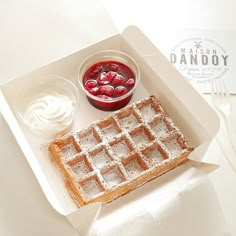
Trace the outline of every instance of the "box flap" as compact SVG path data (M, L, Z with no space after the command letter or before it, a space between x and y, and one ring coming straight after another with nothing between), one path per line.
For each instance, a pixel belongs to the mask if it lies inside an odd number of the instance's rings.
M111 18L100 1L90 0L86 1L78 0L65 1L67 0L51 1L37 1L23 0L21 1L7 1L1 5L1 16L0 27L1 43L0 48L1 54L0 58L1 64L0 84L47 64L58 59L95 43L113 35L118 32Z
M132 223L136 224L140 214L143 214L152 216L163 217L160 213L160 207L165 205L166 201L172 198L177 194L183 194L187 190L189 186L195 182L199 181L218 168L217 165L189 160L180 166L169 172L146 184L140 190L140 188L124 196L122 202L118 201L103 206L99 217L94 226L95 231L98 235L102 235L101 231L102 232L114 232L111 228L115 228L120 225L125 225L124 220L127 222L132 221ZM148 218L143 224L150 223ZM130 233L130 235L136 235L131 233ZM109 235L113 235L112 233Z

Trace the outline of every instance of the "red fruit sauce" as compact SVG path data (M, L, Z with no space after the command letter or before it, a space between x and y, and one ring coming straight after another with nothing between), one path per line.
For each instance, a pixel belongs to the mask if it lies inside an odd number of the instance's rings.
M86 90L91 94L98 98L96 99L92 98L88 96L87 97L90 103L94 106L102 110L109 111L116 110L121 108L125 106L130 100L132 96L132 93L126 97L127 96L124 95L134 88L136 81L135 75L129 67L122 63L115 61L103 61L105 62L100 62L93 65L86 71L83 77L83 85ZM125 96L124 98L118 99L122 96Z

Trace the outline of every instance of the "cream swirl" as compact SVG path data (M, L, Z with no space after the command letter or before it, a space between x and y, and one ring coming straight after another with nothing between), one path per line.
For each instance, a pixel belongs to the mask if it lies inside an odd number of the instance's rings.
M24 121L34 132L42 134L45 136L49 136L57 134L65 130L71 126L74 118L74 114L76 107L76 101L64 95L55 92L50 94L41 94L34 99L26 105L25 110L24 117Z

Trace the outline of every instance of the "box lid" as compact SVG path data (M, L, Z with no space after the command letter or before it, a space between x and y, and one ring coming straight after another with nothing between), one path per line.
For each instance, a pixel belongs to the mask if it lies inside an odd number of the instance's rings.
M1 64L0 79L0 84L4 83L9 80L19 76L58 59L93 44L118 32L111 18L100 1L94 0L83 1L77 0L39 1L32 1L28 0L16 1L5 2L1 7L1 18L0 29L1 40L0 49L1 53L0 60Z

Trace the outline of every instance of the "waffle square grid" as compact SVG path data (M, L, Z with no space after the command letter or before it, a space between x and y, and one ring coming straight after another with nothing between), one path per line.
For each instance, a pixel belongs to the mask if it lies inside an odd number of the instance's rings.
M187 141L181 132L175 125L156 97L151 96L132 104L118 111L114 112L104 119L99 120L91 124L86 128L77 132L70 133L63 137L52 141L48 146L48 150L52 158L57 164L69 185L78 205L83 206L90 203L98 201L104 203L109 202L123 195L140 186L186 161L193 148L189 146Z

